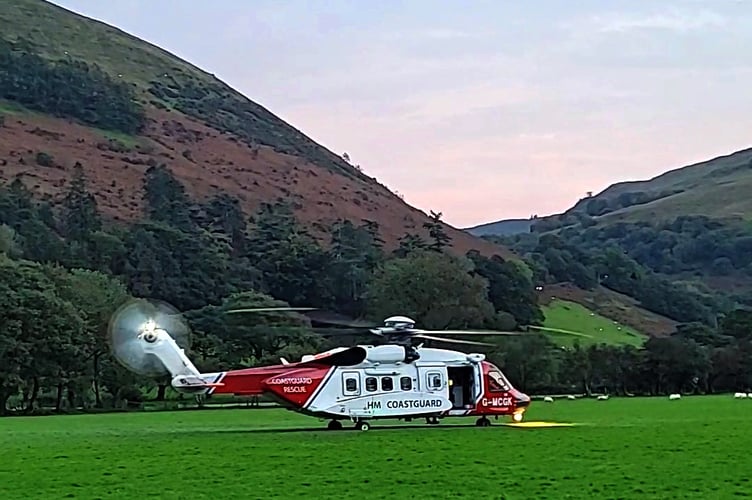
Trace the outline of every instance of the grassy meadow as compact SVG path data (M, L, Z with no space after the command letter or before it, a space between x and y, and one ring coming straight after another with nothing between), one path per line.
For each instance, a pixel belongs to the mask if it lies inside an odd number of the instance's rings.
M607 401L583 400L532 404L526 421L567 422L577 424L571 427L523 428L497 424L488 428L475 428L473 418L446 419L438 426L377 420L369 432L325 430L325 422L279 409L245 409L13 418L0 419L0 446L5 454L0 462L0 498L290 498L452 498L517 499L540 498L733 498L752 495L752 454L752 401L723 396L698 396L670 402L667 398L613 398Z
M612 320L596 313L577 303L564 300L556 300L542 307L545 317L544 325L548 330L544 332L560 345L571 346L577 339L582 346L600 343L615 345L632 345L638 347L643 344L647 337L627 326L616 323ZM580 335L576 335L567 332L575 332Z

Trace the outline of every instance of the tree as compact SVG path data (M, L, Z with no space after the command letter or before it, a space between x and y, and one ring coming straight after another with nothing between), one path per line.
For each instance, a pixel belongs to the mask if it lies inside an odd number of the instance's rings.
M87 241L93 233L101 229L101 223L96 200L92 194L87 190L85 173L81 164L76 162L73 172L73 176L68 190L63 200L62 225L63 235L71 240L79 242Z
M432 329L482 327L491 323L496 319L493 306L487 299L487 281L481 277L470 275L468 263L447 255L430 251L414 252L406 258L397 258L387 261L377 271L368 289L367 300L367 310L372 317L382 319L392 315L406 315L417 321L422 327Z
M377 263L382 259L381 242L376 240L378 233L372 224L365 224L357 227L348 220L340 220L333 226L331 244L329 252L331 259L329 273L332 278L333 298L340 312L357 316L363 312L363 302L367 284Z
M152 222L137 223L125 237L124 243L127 257L124 267L124 277L129 289L135 296L166 301L180 310L189 310L204 306L208 303L218 303L222 298L236 290L232 279L229 275L229 259L227 247L220 244L204 231L186 232L164 223Z
M397 257L406 257L415 251L428 249L428 243L419 235L407 233L399 239L399 244L398 248L394 250L393 254Z
M81 363L89 363L90 368L88 372L94 391L96 407L102 407L100 384L102 360L108 352L108 325L112 316L130 297L125 285L118 279L100 272L83 269L74 269L70 271L58 267L49 269L49 273L55 281L58 292L61 297L74 305L83 321L84 334L80 342Z
M430 238L433 240L429 247L433 251L441 252L451 242L451 238L446 233L444 229L444 223L441 221L442 213L430 211L429 221L424 223L423 227L428 230Z
M20 243L16 231L12 228L4 224L0 224L0 256L4 255L13 258L17 258L22 255L22 251L20 247Z
M165 164L155 167L151 167L146 171L144 181L144 198L147 217L152 220L166 223L181 231L190 231L194 229L194 225L190 217L190 201L183 186L175 177Z
M261 307L284 307L288 304L258 292L243 292L230 295L218 305L211 305L185 313L196 338L192 349L198 354L197 365L212 370L223 370L241 367L250 367L263 362L278 362L278 358L272 361L272 357L284 350L289 353L294 353L298 356L308 352L314 352L321 347L321 337L313 335L307 318L286 312L273 312L238 314L227 314L230 309Z
M752 311L744 309L736 309L725 316L722 320L720 326L720 330L721 334L738 339L748 339L752 340Z
M253 219L254 226L249 237L247 257L263 275L263 291L276 298L297 306L322 307L330 307L332 301L330 279L326 272L329 267L329 256L309 233L297 223L289 206L283 203L263 204Z
M523 325L531 325L542 324L543 314L537 302L537 295L532 281L522 268L523 264L517 264L513 261L507 261L497 255L487 259L476 251L469 251L467 256L474 264L474 273L486 279L489 284L489 299L497 311L503 311L512 315L517 323Z
M61 408L63 390L79 361L79 349L76 343L82 334L83 322L72 304L58 296L53 283L48 279L41 265L27 261L12 261L0 255L0 357L3 361L0 365L0 415L7 412L7 402L10 396L25 388L24 397L28 409L32 408L36 399L42 379L48 379L57 386L57 409Z

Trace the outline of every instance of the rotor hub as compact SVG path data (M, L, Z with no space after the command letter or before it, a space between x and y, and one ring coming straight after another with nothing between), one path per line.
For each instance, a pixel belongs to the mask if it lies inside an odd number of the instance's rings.
M146 344L155 344L167 333L172 337L181 349L190 349L190 327L180 313L173 307L163 302L143 299L134 299L122 305L114 314L109 325L109 342L114 356L118 362L128 369L138 374L153 377L163 376L170 374L160 360L152 355Z

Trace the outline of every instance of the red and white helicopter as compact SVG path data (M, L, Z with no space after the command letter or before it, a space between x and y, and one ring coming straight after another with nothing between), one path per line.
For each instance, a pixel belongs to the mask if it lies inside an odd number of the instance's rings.
M129 369L140 374L170 374L172 387L181 392L197 394L270 395L284 406L307 415L330 420L328 429L341 429L343 419L353 422L356 428L364 431L370 428L368 420L425 418L429 424L439 424L439 419L449 416L477 416L476 426L491 426L489 417L510 416L516 423L521 421L532 399L511 385L500 369L485 359L485 355L411 345L413 339L484 345L490 344L457 339L441 338L437 334L484 335L519 335L521 332L457 331L432 331L416 329L413 319L396 315L386 319L383 326L365 330L387 340L385 345L360 345L336 348L319 354L305 356L298 362L289 362L283 358L278 365L205 373L199 372L176 340L185 339L188 329L180 315L152 303L137 302L126 305L114 316L110 326L111 344L116 358ZM309 308L255 308L230 311L236 313L249 312L313 310Z

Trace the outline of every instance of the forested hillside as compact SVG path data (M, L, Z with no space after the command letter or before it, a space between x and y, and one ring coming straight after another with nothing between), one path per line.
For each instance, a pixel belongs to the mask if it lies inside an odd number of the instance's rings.
M752 151L746 150L734 154L669 172L648 181L615 184L601 193L579 201L573 208L560 215L536 219L529 233L495 241L503 242L528 255L549 253L545 260L556 260L556 254L562 251L565 258L574 257L567 271L554 262L554 274L571 280L586 288L598 281L615 290L654 304L650 308L677 320L687 319L683 314L693 314L697 320L703 315L712 323L712 316L738 304L752 305L752 227L749 223L750 198L747 183L752 182ZM676 290L684 298L668 299L668 289ZM607 258L612 262L604 267Z
M669 172L648 181L619 183L598 194L581 200L571 209L559 215L535 219L529 232L507 236L487 236L490 240L505 244L519 253L533 270L534 281L548 290L556 289L562 284L575 284L572 300L591 307L603 303L605 297L616 297L615 303L634 301L633 305L676 324L677 333L671 338L677 339L686 334L700 344L718 347L719 343L703 336L726 329L730 318L748 317L752 299L752 228L748 220L750 198L745 187L752 179L752 152L746 151ZM743 343L737 352L742 358L723 361L730 364L749 363L749 354ZM622 311L624 323L633 325L641 320ZM752 324L739 329L739 335L749 336ZM687 328L696 328L703 334L687 334ZM582 298L588 296L601 298L596 303ZM570 289L558 288L564 298ZM655 329L667 323L659 319ZM610 311L611 318L619 311Z
M228 308L285 303L317 307L350 315L380 319L393 314L408 314L426 328L510 328L543 322L531 275L519 263L469 252L463 259L447 254L448 237L437 225L429 241L416 236L393 252L386 251L372 224L353 225L345 220L336 225L327 249L315 242L285 204L265 204L247 224L235 201L223 194L203 204L188 199L182 185L164 168L154 167L143 177L144 215L132 226L104 227L95 199L89 192L80 166L66 185L64 201L57 211L47 203L38 203L19 180L0 190L0 360L0 411L34 411L39 409L110 408L141 401L149 387L158 387L157 399L165 398L166 381L133 376L114 362L107 345L107 322L116 309L133 296L167 301L183 311L195 335L189 353L199 368L207 371L275 362L282 355L292 359L345 342L339 337L334 345L315 333L307 320L278 313L246 319L224 313ZM711 392L751 385L752 315L736 310L715 329L697 322L678 326L676 336L651 338L642 346L594 345L561 349L546 336L534 333L501 340L495 348L479 348L503 367L514 383L527 392L561 391L659 394L678 390Z
M0 181L20 179L37 195L49 195L52 202L59 201L60 191L76 162L82 165L105 218L132 222L141 212L140 183L147 168L166 164L185 185L189 196L204 200L224 192L238 199L246 216L257 211L263 202L286 201L317 238L327 241L330 226L341 217L359 225L363 219L376 223L387 247L397 248L399 239L415 232L428 238L429 215L412 207L358 167L322 147L289 124L209 74L159 48L105 24L78 15L41 0L4 1L0 16L0 119L4 123L0 137ZM485 255L510 255L509 251L441 223L458 255L475 248Z

